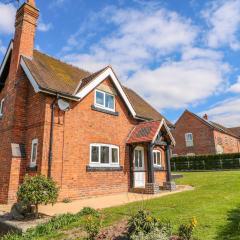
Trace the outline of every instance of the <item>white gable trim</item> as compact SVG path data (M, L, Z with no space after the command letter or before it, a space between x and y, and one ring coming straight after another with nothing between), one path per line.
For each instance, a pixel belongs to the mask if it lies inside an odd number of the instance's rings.
M134 118L136 115L136 113L126 95L115 74L111 68L109 66L104 72L99 75L89 84L77 93L76 96L77 97L81 99L85 97L88 94L95 88L103 81L108 77L112 77L111 78L115 85L122 97L130 111Z
M4 69L7 61L9 57L10 53L13 48L13 41L11 41L8 48L3 60L2 64L0 68L0 76L1 76Z
M167 131L168 134L171 140L173 145L175 146L176 144L175 140L170 131L169 127L167 125L165 120L163 119L162 119L159 126L158 131L157 130L156 134L153 139L152 142L156 142L155 141L159 132L163 126L164 126Z
M22 57L21 56L20 64L29 80L31 83L33 87L35 92L37 93L41 90L40 89L36 81L29 70L27 66Z

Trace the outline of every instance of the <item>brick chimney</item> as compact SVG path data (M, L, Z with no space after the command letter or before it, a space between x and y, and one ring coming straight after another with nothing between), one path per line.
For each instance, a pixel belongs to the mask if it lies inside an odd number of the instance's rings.
M204 114L203 118L206 120L208 120L208 115L206 114Z
M18 69L21 54L22 55L23 55L30 58L33 56L34 42L36 28L37 24L37 20L39 16L39 10L36 8L34 0L27 0L27 2L25 3L17 10L15 22L15 32L13 42L13 48L11 62L10 73L10 77L13 82L16 77L16 76Z

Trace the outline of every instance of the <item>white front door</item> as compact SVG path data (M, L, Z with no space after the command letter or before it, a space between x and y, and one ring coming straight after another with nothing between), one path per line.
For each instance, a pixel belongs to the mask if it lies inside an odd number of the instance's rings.
M134 187L137 188L144 188L145 186L145 177L144 156L144 148L142 147L136 147L134 151Z

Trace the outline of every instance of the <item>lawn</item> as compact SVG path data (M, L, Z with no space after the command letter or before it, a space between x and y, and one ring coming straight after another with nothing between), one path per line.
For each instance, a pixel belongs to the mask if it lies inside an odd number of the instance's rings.
M108 226L113 224L120 220L129 216L138 209L143 207L151 211L156 217L164 219L169 219L175 227L184 222L188 222L192 217L196 217L198 221L198 226L194 236L200 240L233 240L240 239L240 171L226 171L224 172L201 172L183 173L184 177L176 181L179 184L186 184L194 186L195 190L176 194L140 202L127 204L122 206L106 209L102 211L105 219L104 226ZM75 231L79 231L76 227L81 226L81 219L65 225L64 229L56 231L52 231L51 235L33 238L31 239L39 239L43 240L48 239L67 239L71 229L75 228Z
M162 218L171 220L175 226L183 222L187 221L191 218L196 217L198 221L198 227L195 236L199 239L231 240L240 239L240 171L226 171L224 172L201 172L183 173L184 177L176 182L179 184L188 184L194 186L195 190L176 194L156 199L150 200L144 203L132 203L124 206L106 209L104 211L108 220L107 224L111 224L112 222L122 218L132 212L142 204L146 208L150 210L155 216Z

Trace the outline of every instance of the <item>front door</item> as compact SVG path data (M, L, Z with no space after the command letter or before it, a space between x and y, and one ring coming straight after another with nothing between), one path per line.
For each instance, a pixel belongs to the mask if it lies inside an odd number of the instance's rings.
M134 187L137 188L144 188L145 186L145 175L144 158L144 148L142 147L136 147L134 151Z

